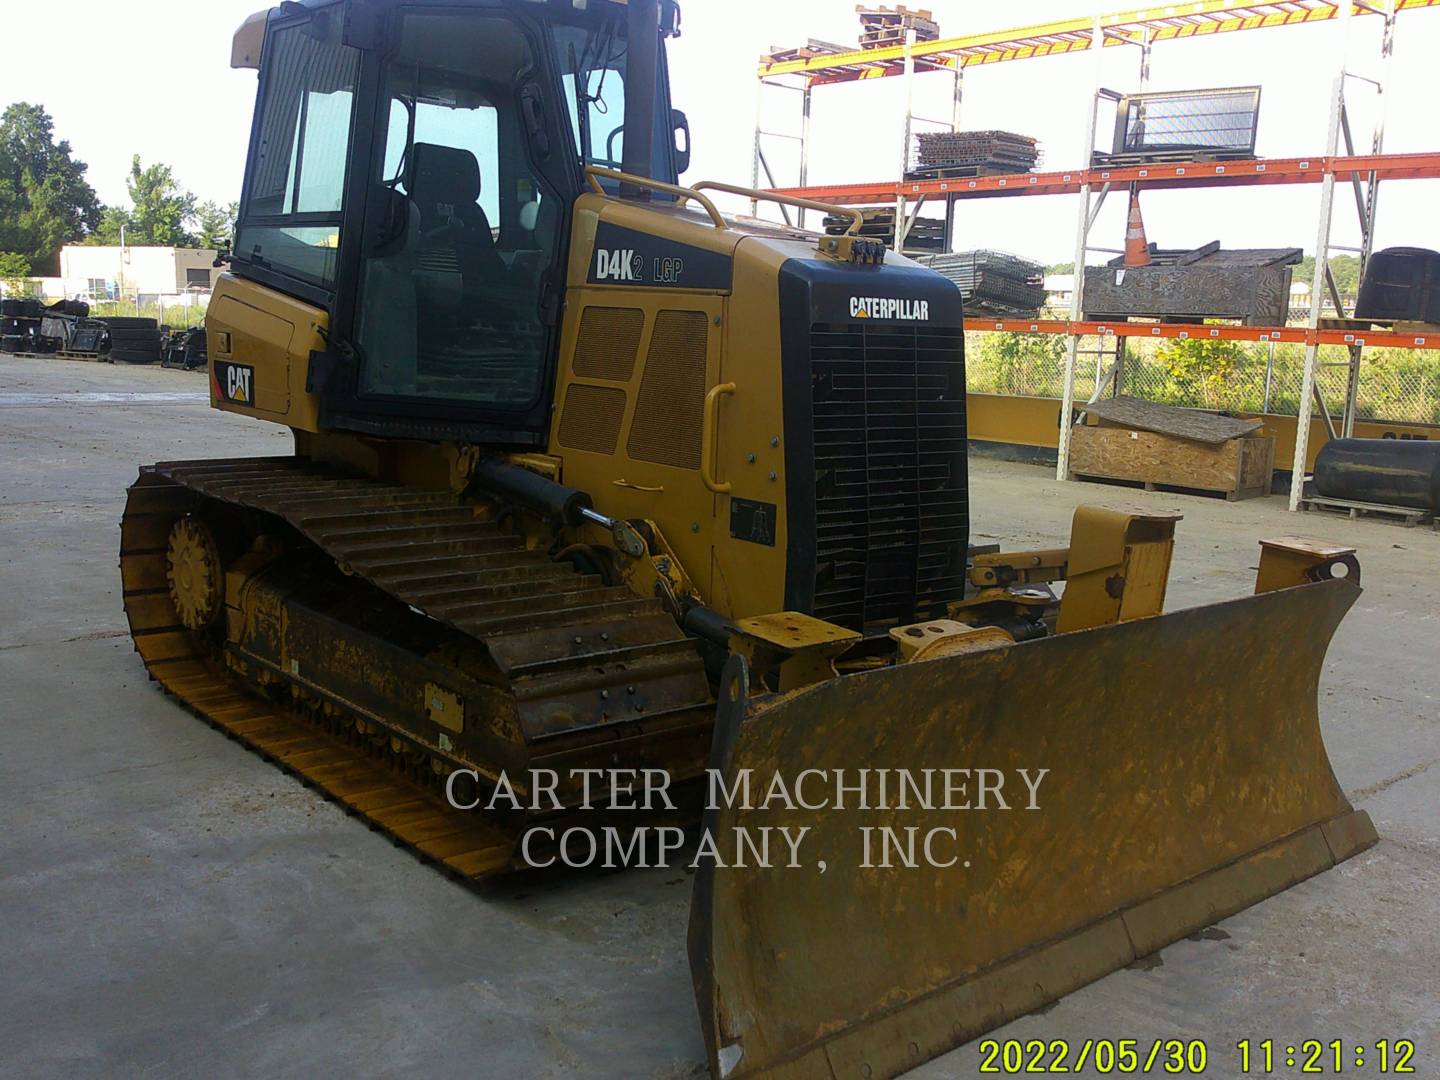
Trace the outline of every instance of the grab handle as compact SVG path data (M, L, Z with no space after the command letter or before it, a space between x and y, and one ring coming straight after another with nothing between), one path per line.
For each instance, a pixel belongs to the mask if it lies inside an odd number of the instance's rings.
M714 476L714 441L718 418L719 401L723 397L733 395L736 391L736 384L732 382L717 385L708 392L705 401L702 424L702 440L700 472L702 481L708 490L716 494L728 494L733 486L729 482L719 483Z

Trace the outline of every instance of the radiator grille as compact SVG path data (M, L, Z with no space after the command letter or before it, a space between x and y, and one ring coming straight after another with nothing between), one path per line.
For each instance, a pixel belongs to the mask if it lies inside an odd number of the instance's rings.
M638 309L587 306L583 313L572 364L575 375L582 378L629 382L632 376L644 325L644 313Z
M815 324L811 329L812 417L815 443L817 543L815 616L859 631L941 615L946 602L962 598L968 530L963 333L960 329L859 324Z
M566 394L558 441L565 447L608 455L615 452L627 402L627 395L623 389L576 384L571 384Z
M662 311L657 315L628 443L630 458L688 469L698 469L700 463L707 366L708 316L702 311Z

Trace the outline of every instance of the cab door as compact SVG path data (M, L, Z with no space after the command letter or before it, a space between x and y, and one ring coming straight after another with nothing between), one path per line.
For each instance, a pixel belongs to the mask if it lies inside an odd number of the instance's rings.
M548 417L551 364L573 167L560 152L560 111L542 78L545 40L539 29L498 7L401 7L393 10L379 76L370 182L351 336L356 357L336 383L329 410L338 424L394 434L415 433L502 443L540 444Z

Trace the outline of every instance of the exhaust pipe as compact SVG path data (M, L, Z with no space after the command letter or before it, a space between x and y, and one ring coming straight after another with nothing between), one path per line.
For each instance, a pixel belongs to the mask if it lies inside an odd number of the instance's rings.
M627 7L628 52L622 172L654 179L655 120L659 56L659 0L629 0ZM630 184L622 184L621 195L630 198L649 199L650 191Z

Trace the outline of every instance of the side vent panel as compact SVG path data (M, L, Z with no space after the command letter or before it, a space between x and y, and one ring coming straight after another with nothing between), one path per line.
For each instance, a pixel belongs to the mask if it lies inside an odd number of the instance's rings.
M644 313L638 309L587 306L584 310L574 353L572 368L576 377L629 383L633 375L644 325Z
M626 391L619 388L599 387L582 384L572 384L567 391L558 439L561 445L573 449L613 456L617 445L627 401Z
M708 316L702 311L661 311L657 316L628 443L629 458L698 471L700 463L707 360Z

